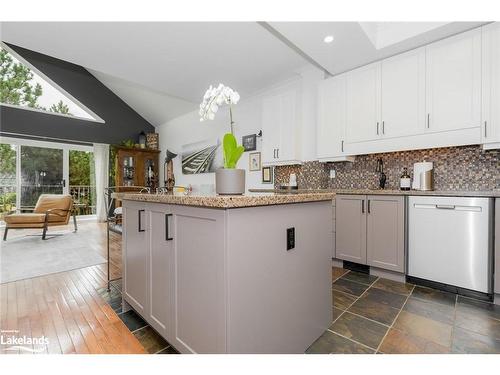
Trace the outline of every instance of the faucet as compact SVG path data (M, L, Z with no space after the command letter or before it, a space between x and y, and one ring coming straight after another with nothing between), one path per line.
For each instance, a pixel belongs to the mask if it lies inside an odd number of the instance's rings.
M380 174L379 177L379 186L382 190L383 189L385 188L385 184L387 179L386 175L383 170L383 160L380 158L378 158L377 161L376 172Z

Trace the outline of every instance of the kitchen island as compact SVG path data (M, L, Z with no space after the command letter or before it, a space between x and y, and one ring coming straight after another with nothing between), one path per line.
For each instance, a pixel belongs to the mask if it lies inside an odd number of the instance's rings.
M332 193L282 194L265 194L238 196L195 196L116 193L115 198L122 200L124 221L123 228L123 297L125 305L129 304L181 353L303 353L329 326L332 320L331 272L332 232Z

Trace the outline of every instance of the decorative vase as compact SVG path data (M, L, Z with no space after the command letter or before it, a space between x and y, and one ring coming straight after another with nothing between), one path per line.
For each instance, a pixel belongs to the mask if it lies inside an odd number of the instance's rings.
M229 169L221 168L216 170L216 193L222 195L240 195L244 194L245 190L245 169Z

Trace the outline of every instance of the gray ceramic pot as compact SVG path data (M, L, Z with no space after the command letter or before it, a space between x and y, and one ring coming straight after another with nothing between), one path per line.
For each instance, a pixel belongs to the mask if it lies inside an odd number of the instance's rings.
M221 168L216 170L216 193L222 195L239 195L244 194L245 190L245 169L227 169Z

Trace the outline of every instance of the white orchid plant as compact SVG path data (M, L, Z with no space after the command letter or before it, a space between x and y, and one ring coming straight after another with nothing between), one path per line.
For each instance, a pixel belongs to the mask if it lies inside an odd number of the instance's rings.
M225 104L229 106L230 122L230 133L225 134L223 140L224 162L224 168L233 170L244 151L244 146L238 146L233 130L232 104L237 104L240 99L240 97L238 93L229 87L219 83L218 87L214 87L210 86L206 92L200 105L199 116L200 114L200 121L210 120L214 120L216 114L221 106Z

